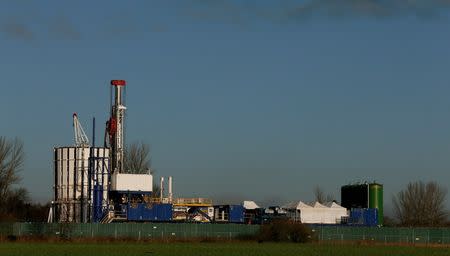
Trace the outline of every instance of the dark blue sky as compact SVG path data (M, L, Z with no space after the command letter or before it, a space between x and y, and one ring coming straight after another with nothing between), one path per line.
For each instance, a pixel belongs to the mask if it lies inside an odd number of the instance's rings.
M127 142L142 140L151 145L153 164L158 176L174 176L175 195L268 201L313 200L313 187L319 185L339 199L339 187L349 182L377 180L385 185L385 201L390 204L391 195L412 180L436 180L447 188L450 177L450 19L447 5L392 6L366 0L356 7L343 0L343 6L322 4L305 5L302 1L252 4L218 1L151 1L79 1L75 4L58 1L24 1L3 1L0 5L0 66L2 83L0 97L1 135L21 138L25 143L27 159L22 182L30 191L33 198L43 201L51 199L52 183L52 150L54 146L71 145L73 136L71 114L76 111L90 135L92 116L97 118L97 144L101 143L108 112L110 79L127 79Z

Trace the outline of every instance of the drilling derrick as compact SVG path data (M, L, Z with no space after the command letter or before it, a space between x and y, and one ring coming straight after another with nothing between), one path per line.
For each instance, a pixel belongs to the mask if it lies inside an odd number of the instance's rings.
M106 124L105 142L105 146L109 147L111 151L111 167L112 173L119 173L123 172L124 168L124 124L125 112L126 108L124 105L124 96L126 81L124 80L111 80L111 108L110 117ZM114 90L114 96L112 95Z

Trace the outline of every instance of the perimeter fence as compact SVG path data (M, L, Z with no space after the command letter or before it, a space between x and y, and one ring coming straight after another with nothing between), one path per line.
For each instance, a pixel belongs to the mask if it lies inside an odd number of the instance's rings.
M169 238L178 239L201 238L228 239L233 239L241 237L255 235L259 230L259 226L251 225L227 224L217 224L177 223L112 223L108 224L92 223L73 223L69 224L59 223L4 223L0 225L0 236L18 236L54 237L75 238L123 238L146 239L164 239Z
M246 237L258 234L260 225L195 223L112 223L108 224L92 223L73 223L69 224L61 223L0 223L0 236L25 236L48 237L79 238L110 238L157 239L165 239L169 238L176 239L206 238L217 239L235 239L241 237ZM320 241L327 242L371 241L385 243L430 244L446 244L450 245L450 228L410 228L388 227L360 227L338 226L314 225L311 226L316 238Z
M337 226L324 226L316 225L312 227L319 241L371 241L385 243L429 244L446 244L450 245L450 228L414 228L392 227L359 227Z

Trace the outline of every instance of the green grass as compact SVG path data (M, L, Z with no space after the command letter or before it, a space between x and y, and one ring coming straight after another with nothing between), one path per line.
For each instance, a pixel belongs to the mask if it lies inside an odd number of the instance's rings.
M450 250L446 248L405 247L395 246L386 246L338 245L298 244L286 243L287 244L265 243L238 242L232 243L223 242L207 243L137 243L133 242L127 243L122 242L116 243L54 243L34 242L30 243L20 242L6 242L0 244L0 255L5 256L9 255L14 256L23 255L30 256L53 255L92 255L99 256L106 255L110 256L117 255L123 256L132 255L164 255L197 256L208 255L212 256L219 255L259 255L266 256L281 255L285 256L294 255L343 255L347 256L356 255L403 255L407 256L422 255L450 255Z

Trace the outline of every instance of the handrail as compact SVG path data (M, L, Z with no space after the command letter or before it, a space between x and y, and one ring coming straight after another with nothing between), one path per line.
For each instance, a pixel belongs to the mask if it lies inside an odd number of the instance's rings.
M175 198L174 200L173 198L173 203L176 204L212 204L212 200L211 199L203 198Z

